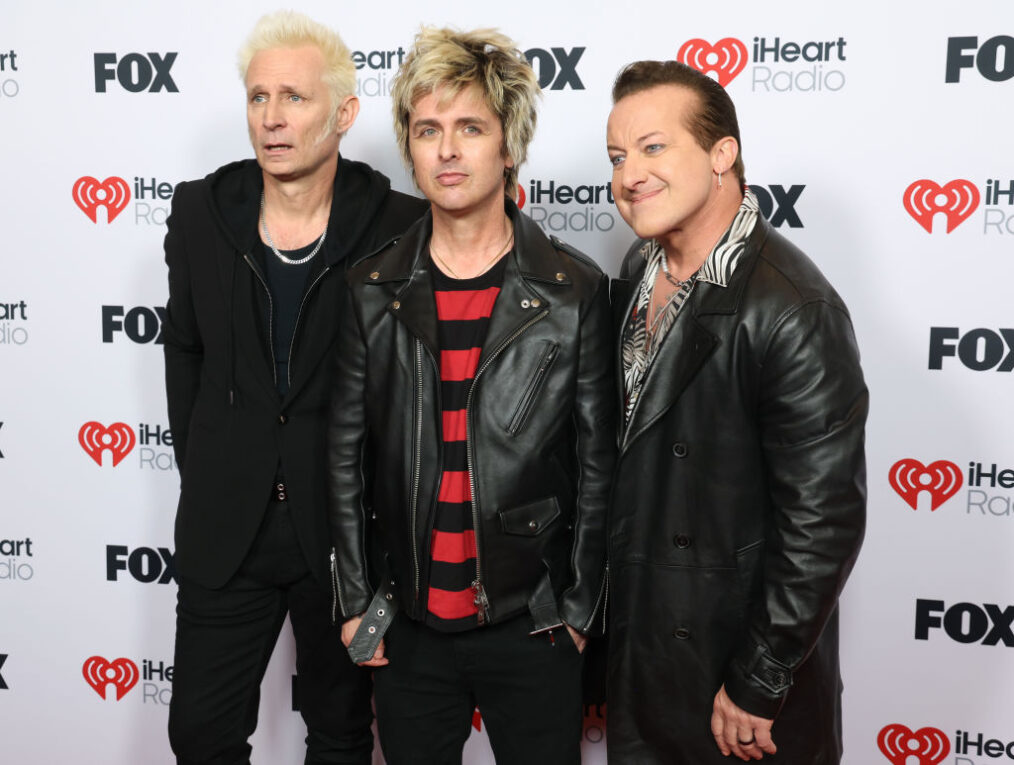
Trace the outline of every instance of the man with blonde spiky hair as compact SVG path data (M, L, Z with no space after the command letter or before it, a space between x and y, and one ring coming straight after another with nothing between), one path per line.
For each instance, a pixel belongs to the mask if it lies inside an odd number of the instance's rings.
M391 190L388 179L368 166L339 156L339 143L358 115L355 68L348 49L335 32L298 13L280 12L260 19L240 54L240 72L245 84L248 127L256 158L228 164L201 180L178 185L165 241L170 288L164 332L168 411L182 483L176 523L176 560L179 582L173 694L169 718L170 741L179 763L249 764L249 737L256 728L259 686L286 614L291 621L297 649L295 699L308 728L306 763L370 763L372 746L369 675L347 659L333 617L324 474L324 432L347 264L397 235L422 213L423 202Z
M396 242L355 264L347 274L351 292L342 329L329 436L330 503L337 595L344 622L343 639L355 661L373 667L380 741L388 765L460 762L473 711L478 706L498 763L579 763L582 722L581 667L586 635L601 624L604 595L605 510L613 458L613 373L606 278L590 260L541 231L511 200L536 122L537 80L513 41L492 30L423 29L395 79L393 94L397 138L416 183L430 202L430 212ZM384 564L377 578L369 579L369 555Z

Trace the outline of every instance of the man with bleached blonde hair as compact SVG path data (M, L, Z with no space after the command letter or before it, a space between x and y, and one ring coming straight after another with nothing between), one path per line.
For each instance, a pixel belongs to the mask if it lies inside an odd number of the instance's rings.
M348 273L351 294L342 328L329 435L330 510L344 641L355 661L373 667L380 742L388 765L459 763L477 705L498 764L576 765L580 761L582 653L588 633L601 628L604 588L605 512L613 454L613 377L607 279L593 263L558 240L548 238L511 200L535 125L536 77L513 41L491 30L423 29L396 78L393 95L398 140L419 188L430 201L430 212L396 242L355 264ZM375 578L368 577L368 553L385 563Z
M391 190L388 179L368 166L339 156L339 142L358 116L355 70L349 50L335 32L293 11L262 17L240 54L249 132L256 158L228 164L203 179L177 186L165 243L170 292L164 329L168 411L182 483L176 522L176 559L179 583L173 695L169 715L170 741L179 763L249 764L249 738L256 726L260 683L286 615L291 621L297 652L293 702L307 725L306 763L370 763L372 748L369 674L348 661L334 623L324 475L324 422L345 291L345 266L398 234L422 213L423 202Z

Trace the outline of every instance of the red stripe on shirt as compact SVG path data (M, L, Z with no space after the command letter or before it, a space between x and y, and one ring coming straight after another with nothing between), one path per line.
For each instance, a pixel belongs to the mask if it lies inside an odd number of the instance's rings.
M463 503L471 500L471 491L468 470L464 471L443 471L438 501L450 503Z
M472 320L486 318L490 316L500 288L493 287L483 290L434 291L437 308L438 320Z
M463 563L476 557L476 547L474 531L470 529L459 533L438 531L434 529L432 544L432 559L439 562L454 563Z
M464 350L442 350L440 356L440 367L441 379L445 381L459 381L471 379L474 375L482 349L477 347Z
M454 592L431 587L429 591L428 610L439 618L449 620L458 619L473 615L478 612L474 602L474 593L469 589Z
M442 420L443 432L442 430L443 441L448 442L464 441L467 437L467 410L461 409L462 410L443 411L442 416Z

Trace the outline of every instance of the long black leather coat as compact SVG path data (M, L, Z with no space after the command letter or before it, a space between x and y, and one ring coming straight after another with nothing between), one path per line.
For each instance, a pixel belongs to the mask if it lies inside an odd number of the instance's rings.
M536 629L558 626L562 620L582 631L590 630L604 598L605 517L615 452L615 389L607 279L593 263L549 239L508 200L506 208L514 223L515 243L492 315L470 397L468 419L475 527L478 556L476 577L481 619L490 624L530 610ZM367 532L375 533L407 615L418 620L425 616L432 527L441 473L441 418L437 318L427 248L432 221L427 215L394 245L350 268L349 317L343 322L336 388L329 432L330 512L340 613L347 617L364 612L371 598L365 543Z
M775 720L773 734L779 753L763 761L793 765L826 765L841 761L841 684L838 659L837 599L862 544L865 516L864 424L869 404L850 318L845 305L812 262L760 219L727 287L699 282L657 354L621 442L610 519L610 653L607 737L610 763L727 764L712 738L710 721L714 696L723 683L733 701L748 712ZM615 287L623 318L629 316L645 261L632 252Z

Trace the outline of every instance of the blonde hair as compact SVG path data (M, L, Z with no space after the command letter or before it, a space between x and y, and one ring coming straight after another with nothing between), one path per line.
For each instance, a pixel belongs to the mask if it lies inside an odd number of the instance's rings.
M289 10L284 10L262 16L239 51L238 62L240 75L245 81L250 62L256 53L277 48L292 48L311 45L319 50L324 60L323 80L330 93L332 110L328 125L328 131L333 130L337 117L337 110L344 98L356 92L356 70L350 51L337 32L303 14Z
M536 99L541 93L534 71L513 40L493 29L480 29L469 32L423 26L416 36L413 46L393 81L392 96L395 129L398 143L407 166L413 168L409 146L409 125L413 106L418 100L442 87L448 100L473 83L479 86L488 107L500 119L503 135L502 153L513 161L513 166L505 169L505 191L513 198L516 194L519 167L526 160L528 146L534 134L537 119Z

